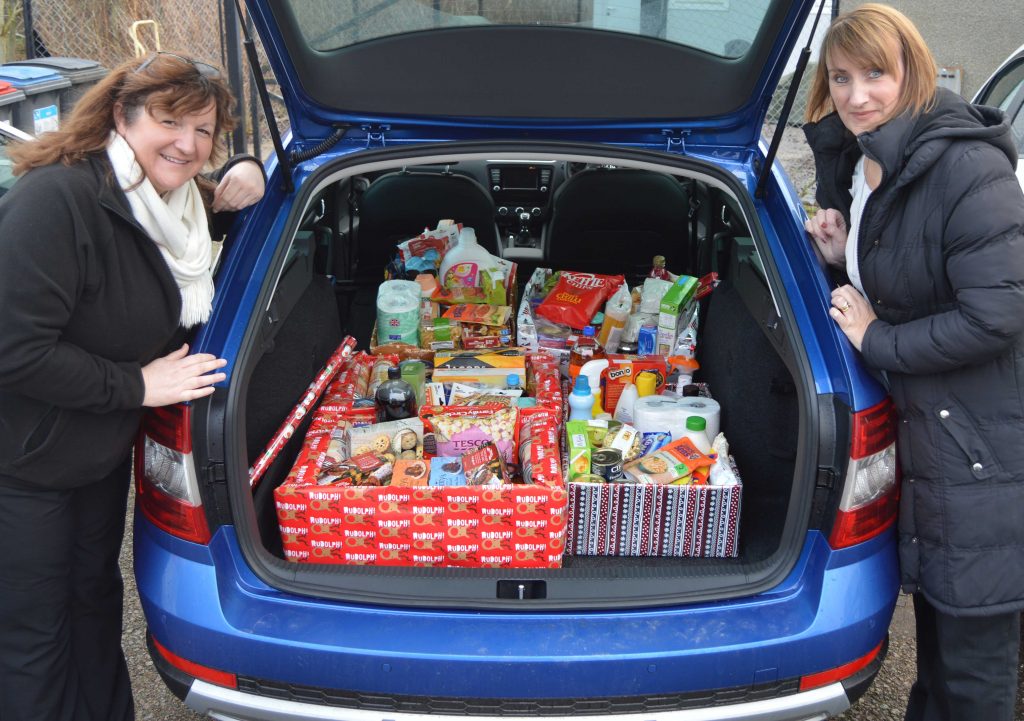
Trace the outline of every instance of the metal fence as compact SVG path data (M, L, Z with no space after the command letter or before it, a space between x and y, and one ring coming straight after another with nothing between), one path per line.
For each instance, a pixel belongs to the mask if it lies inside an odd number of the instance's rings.
M157 49L174 50L230 68L241 68L233 78L243 124L234 139L234 150L245 148L264 158L269 149L269 134L251 82L251 73L238 51L237 25L231 0L0 0L0 25L11 22L12 14L24 8L31 26L31 39L21 34L21 53L90 58L109 68L125 60ZM601 26L614 31L633 20L623 16L621 8L629 4L602 0L419 0L424 23L441 16L475 15L491 22L516 22L519 15L536 18L547 13L549 22ZM775 131L798 51L807 41L810 29L806 27L767 112L765 134L769 139ZM349 5L332 0L312 0L299 6L307 14L325 13L335 17ZM792 126L801 124L813 61L798 91L788 123ZM818 35L838 10L839 0L826 0ZM288 127L282 103L276 102L273 107L281 129ZM394 12L393 3L381 2L382 11L373 13L379 23L390 12ZM261 67L270 80L272 96L277 90L261 50ZM698 44L715 35L710 29ZM650 23L641 16L635 23ZM680 32L664 26L663 32ZM337 27L336 22L317 27ZM361 4L354 0L353 9Z

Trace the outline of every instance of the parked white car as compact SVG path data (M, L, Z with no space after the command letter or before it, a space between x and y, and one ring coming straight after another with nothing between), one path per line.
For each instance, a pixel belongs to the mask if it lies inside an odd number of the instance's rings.
M1024 188L1024 44L1006 59L985 83L973 99L973 102L1000 108L1008 114L1019 154L1017 173L1018 178Z

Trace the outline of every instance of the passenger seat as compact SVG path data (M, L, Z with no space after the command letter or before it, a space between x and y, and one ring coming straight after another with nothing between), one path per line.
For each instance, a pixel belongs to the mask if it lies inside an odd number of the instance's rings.
M478 242L492 254L500 255L493 202L487 191L472 178L457 174L401 171L382 176L371 183L360 199L358 211L359 222L355 247L354 279L381 282L386 264L393 256L397 244L419 234L426 228L435 228L439 220L449 218L475 229Z
M677 273L686 271L689 257L689 199L687 189L670 175L641 169L599 168L581 171L566 181L555 194L548 238L548 262L552 268L610 274L624 274L631 285L649 273L654 255L665 255L669 269Z

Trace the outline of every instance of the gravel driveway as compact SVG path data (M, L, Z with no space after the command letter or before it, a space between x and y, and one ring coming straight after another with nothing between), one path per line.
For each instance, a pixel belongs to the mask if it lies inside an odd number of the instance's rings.
M145 646L145 623L138 601L131 569L131 516L128 520L129 531L122 553L122 568L125 578L126 596L123 643L133 683L137 718L141 721L197 721L203 717L187 709L166 687L154 669ZM909 597L901 595L890 629L890 645L887 658L870 691L850 710L838 718L844 721L898 721L902 719L908 693L915 674L915 651L913 609ZM813 165L799 128L789 128L780 147L779 158L789 173L797 190L806 202L813 201ZM1019 687L1016 720L1024 721L1024 688Z

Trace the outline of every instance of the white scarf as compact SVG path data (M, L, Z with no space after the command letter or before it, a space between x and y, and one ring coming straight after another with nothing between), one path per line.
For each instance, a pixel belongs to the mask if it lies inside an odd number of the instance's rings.
M181 293L182 303L180 326L187 328L208 320L211 311L214 288L211 270L211 239L206 212L197 184L192 180L161 197L144 174L126 140L116 132L111 132L107 152L117 181L126 194L134 217L157 245L169 267Z

